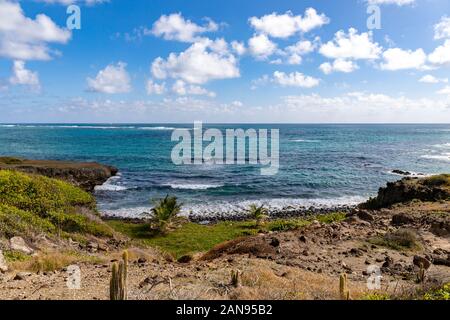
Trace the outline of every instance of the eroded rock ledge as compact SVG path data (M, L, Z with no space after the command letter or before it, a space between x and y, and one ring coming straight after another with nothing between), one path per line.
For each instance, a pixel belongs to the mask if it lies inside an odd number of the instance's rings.
M8 157L0 157L0 169L8 169L15 170L27 173L38 174L53 178L57 178L71 183L87 191L93 191L95 186L103 184L109 178L117 174L118 170L117 168L93 162L73 162L65 161L43 160L30 160Z

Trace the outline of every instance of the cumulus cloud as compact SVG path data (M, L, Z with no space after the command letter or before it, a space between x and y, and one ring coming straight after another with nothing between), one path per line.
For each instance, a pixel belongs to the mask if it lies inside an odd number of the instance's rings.
M152 64L151 69L153 76L158 79L164 79L169 78L180 79L186 82L194 84L202 84L212 80L221 79L227 79L239 77L240 73L235 56L229 52L227 44L222 38L214 41L207 39L203 39L202 41L194 43L186 50L178 54L172 53L165 59L159 57L154 60Z
M249 39L248 44L248 48L251 54L258 59L262 60L267 58L273 54L277 49L277 45L273 42L264 34L259 34L261 35L255 35L251 38Z
M357 64L350 60L341 59L337 59L332 63L327 62L322 64L321 64L319 68L323 73L328 74L332 73L333 72L337 72L350 73L358 69L359 67Z
M439 40L439 39L450 38L450 17L445 16L443 17L442 17L439 23L434 26L435 36L434 34L434 39Z
M146 84L146 88L147 94L151 95L154 94L160 95L165 93L166 91L165 83L161 83L161 84L156 83L151 79L149 79Z
M186 84L183 80L177 80L173 85L172 87L172 91L178 95L205 95L210 97L214 97L217 95L213 92L209 91L206 89L202 87L195 85L190 85Z
M299 72L293 72L288 74L279 71L275 71L272 80L273 82L282 86L287 86L307 88L311 88L319 85L320 80L310 76L307 76Z
M372 33L368 32L359 34L357 30L353 28L350 28L347 34L345 31L341 30L336 33L334 39L324 44L320 47L319 52L326 57L334 59L378 59L382 51L382 49L380 45L372 40Z
M67 43L71 37L71 32L65 29L59 27L47 16L43 14L39 14L33 19L26 17L19 3L8 1L0 1L0 56L18 60L49 60L54 53L48 46L49 43Z
M112 64L108 65L105 69L99 71L97 75L94 79L90 78L87 78L88 87L91 91L110 94L126 93L131 90L130 77L126 69L126 64L122 62L118 62L116 65Z
M446 83L448 82L448 78L437 78L432 75L426 75L419 79L419 82L426 83L434 84L439 83Z
M245 54L247 50L244 43L237 41L232 41L231 44L231 46L234 52L238 55L243 55Z
M450 97L450 86L447 86L442 89L436 92L439 94L444 95L449 95Z
M301 64L302 60L302 56L312 52L316 49L316 44L308 40L302 40L290 46L287 46L281 53L282 55L287 56L286 62L287 64L296 65Z
M194 42L199 40L199 35L209 32L218 31L218 24L211 20L212 19L207 19L207 23L205 25L201 26L194 23L189 20L187 20L179 13L175 13L168 15L163 15L154 23L152 28L151 33L156 36L161 37L166 40L175 40L183 42Z
M15 60L13 64L12 71L12 75L9 80L10 83L14 85L23 85L31 87L34 90L40 90L40 83L39 78L37 72L33 72L25 68L25 61L19 61Z
M399 6L410 5L416 2L414 1L416 0L368 0L368 3L371 4L381 5L384 4L395 4Z
M251 17L249 20L250 25L259 33L267 35L276 38L287 38L301 32L305 33L329 23L329 18L324 14L318 14L314 8L308 8L305 12L304 16L300 15L294 16L292 12L288 11L283 14L272 13L261 17Z
M428 60L434 65L440 66L445 65L449 65L450 63L450 39L446 40L444 44L438 47L428 56Z
M394 71L398 70L413 69L424 69L427 58L427 56L423 50L424 49L418 49L415 51L409 50L405 50L398 48L387 49L383 54L384 61L380 64L381 69L386 70Z

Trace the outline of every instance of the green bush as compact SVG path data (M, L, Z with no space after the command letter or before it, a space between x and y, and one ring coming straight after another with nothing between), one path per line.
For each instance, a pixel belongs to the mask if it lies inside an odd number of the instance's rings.
M51 234L62 234L71 233L90 234L98 236L112 236L111 228L104 224L91 219L85 215L79 214L79 207L86 207L94 211L96 207L95 200L92 195L68 183L55 179L8 170L0 170L0 235L8 237L17 236L30 237L34 234L42 233Z

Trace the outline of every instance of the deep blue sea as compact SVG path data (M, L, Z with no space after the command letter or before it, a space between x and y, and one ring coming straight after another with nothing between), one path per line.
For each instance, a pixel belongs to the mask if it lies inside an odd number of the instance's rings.
M33 159L48 159L82 161L94 161L119 167L120 174L98 188L95 192L101 212L108 215L137 216L151 207L151 200L170 194L179 197L184 205L184 211L207 214L214 211L229 212L245 208L251 203L261 203L274 208L317 205L321 206L357 203L375 194L379 187L390 181L401 178L390 171L396 169L425 174L450 172L450 125L319 125L315 124L213 125L204 125L204 128L233 129L263 128L280 130L280 168L278 174L273 176L260 176L260 166L250 165L193 165L175 166L171 160L171 149L178 143L170 141L173 128L192 128L193 124L168 125L164 124L91 124L42 124L36 125L26 124L0 125L0 155L18 156Z

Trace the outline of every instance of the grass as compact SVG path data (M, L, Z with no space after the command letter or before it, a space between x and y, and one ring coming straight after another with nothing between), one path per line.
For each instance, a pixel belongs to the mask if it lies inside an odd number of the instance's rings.
M449 301L450 299L450 283L446 283L440 288L432 290L424 294L423 299L426 300L445 300Z
M211 225L204 225L188 222L183 224L176 230L164 235L151 232L148 224L140 224L114 220L108 221L108 224L116 230L149 246L156 247L172 255L177 259L185 255L208 251L218 244L227 241L243 236L255 235L260 232L295 230L309 225L314 219L326 223L343 220L346 214L341 213L333 213L330 214L297 219L281 219L273 220L259 226L255 225L254 221L225 222L221 222Z
M426 178L423 180L424 185L437 187L444 186L449 186L450 188L450 174L440 174L442 175L437 175Z
M0 234L7 236L5 237L21 236L25 238L29 238L36 234L43 233L50 235L88 234L98 236L112 236L112 229L105 224L80 213L79 207L89 208L96 215L96 203L92 195L68 183L55 179L8 170L0 170Z
M90 263L105 263L102 258L91 256L74 251L43 252L37 256L29 257L31 256L12 258L16 254L9 251L5 252L5 257L9 262L9 266L14 270L38 272L58 271L72 264L87 262Z
M401 251L404 250L415 250L420 249L420 241L418 236L413 230L407 229L398 229L397 231L391 232L386 233L383 237L376 237L368 241L373 244L382 246Z

